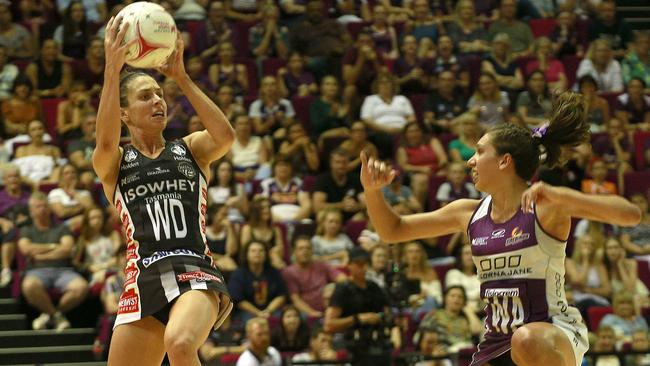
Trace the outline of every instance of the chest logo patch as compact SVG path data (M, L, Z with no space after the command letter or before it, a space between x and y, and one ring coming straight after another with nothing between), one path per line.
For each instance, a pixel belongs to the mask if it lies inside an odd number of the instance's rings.
M192 165L188 163L182 162L178 164L178 170L189 179L193 179L196 175L196 171Z
M185 156L186 154L186 150L183 146L179 145L174 145L171 149L172 153L173 153L180 156Z
M126 162L130 162L134 161L137 157L137 153L133 150L129 149L125 154L124 158Z

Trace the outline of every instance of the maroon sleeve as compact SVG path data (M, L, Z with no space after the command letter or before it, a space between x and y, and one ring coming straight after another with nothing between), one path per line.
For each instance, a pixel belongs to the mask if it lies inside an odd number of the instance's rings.
M285 268L281 273L287 288L288 293L291 294L295 294L299 292L298 289L297 283L294 274L293 268L294 267L290 266L286 268Z

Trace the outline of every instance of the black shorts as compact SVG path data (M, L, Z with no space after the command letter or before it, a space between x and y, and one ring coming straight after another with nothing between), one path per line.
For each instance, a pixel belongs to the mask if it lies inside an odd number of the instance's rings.
M218 295L222 294L229 296L226 284L223 276L217 268L212 266L210 260L201 255L181 255L167 254L166 256L150 257L128 263L125 272L125 279L124 290L120 298L115 326L139 320L149 316L153 316L166 325L172 305L180 295L191 290L212 290Z

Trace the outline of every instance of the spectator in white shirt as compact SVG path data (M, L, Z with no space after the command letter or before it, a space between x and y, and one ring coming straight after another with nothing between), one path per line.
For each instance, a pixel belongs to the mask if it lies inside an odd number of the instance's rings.
M597 39L592 42L587 52L586 56L581 62L577 71L577 80L586 75L591 75L596 81L598 85L598 89L603 92L623 92L623 87L622 70L619 62L613 58L613 53L609 43L606 39Z
M246 332L248 344L248 348L241 355L237 361L236 366L281 366L282 362L280 354L274 347L270 346L270 332L268 322L265 318L256 317L249 320L246 324Z

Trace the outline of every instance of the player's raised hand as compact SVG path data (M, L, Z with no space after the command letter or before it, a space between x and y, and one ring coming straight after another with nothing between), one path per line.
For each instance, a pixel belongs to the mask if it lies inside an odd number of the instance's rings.
M184 52L184 42L182 38L181 33L177 31L176 47L172 54L167 58L166 62L157 69L162 74L175 80L185 76L186 72L185 69L183 56Z
M120 72L125 62L128 49L137 42L136 38L124 44L123 43L126 34L129 28L130 24L122 21L124 19L121 17L111 17L106 26L106 29L104 42L105 52L106 68Z
M361 170L360 179L365 191L366 190L380 189L391 183L391 182L395 177L397 173L391 166L379 160L373 158L369 158L363 150L360 155L361 165Z

